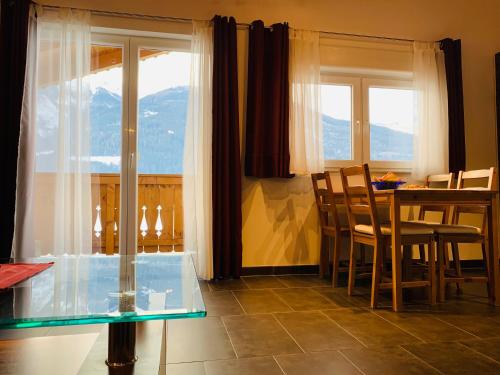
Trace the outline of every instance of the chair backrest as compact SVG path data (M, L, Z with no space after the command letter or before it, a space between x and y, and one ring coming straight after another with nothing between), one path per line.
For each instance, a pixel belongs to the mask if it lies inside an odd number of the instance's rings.
M352 233L354 233L355 227L359 222L358 216L368 217L376 238L382 237L373 188L371 184L370 174L368 164L363 165L344 168L340 168L340 173L343 189L350 228ZM348 178L356 176L361 177L362 185L351 185ZM359 224L365 224L364 222Z
M325 172L321 173L315 173L311 174L312 183L319 215L320 219L321 228L330 227L334 227L338 230L340 230L340 224L337 209L333 197L333 190L329 172ZM326 187L319 187L319 181L324 181Z
M496 167L492 167L488 169L465 171L460 171L458 176L457 189L480 189L493 190L497 188ZM486 207L482 206L455 206L452 219L452 224L458 224L459 220L460 214L464 213L483 214L483 220L482 231L484 231L486 222ZM477 186L477 184L470 186L467 182L476 183L486 180L486 186Z
M454 175L452 172L447 174L433 175L429 175L426 177L425 186L428 187L433 187L437 184L444 189L451 189L453 184ZM419 220L424 220L426 212L434 212L441 213L441 224L447 224L449 217L450 207L446 205L421 205L419 213Z

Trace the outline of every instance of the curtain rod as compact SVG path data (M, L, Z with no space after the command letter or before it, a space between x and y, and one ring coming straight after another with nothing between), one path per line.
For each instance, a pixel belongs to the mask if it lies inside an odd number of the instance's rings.
M71 9L88 11L96 15L126 18L145 19L159 21L170 21L182 23L190 23L193 21L204 21L190 18L175 17L169 16L157 16L134 13L110 11L87 9L89 8L71 8ZM360 38L364 38L384 40L403 42L411 43L415 41L411 39L380 36L365 34L366 35L360 34L339 32L327 31L318 31L321 35L329 36L333 35L338 36L344 36ZM40 5L48 9L60 9L61 7L57 6L40 4L36 2L32 2L35 4ZM247 23L238 23L236 24L240 27L248 27L251 25Z

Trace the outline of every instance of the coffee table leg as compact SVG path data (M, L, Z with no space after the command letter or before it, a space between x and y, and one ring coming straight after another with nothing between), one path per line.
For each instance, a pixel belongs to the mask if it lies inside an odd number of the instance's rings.
M137 361L137 357L135 353L136 339L136 322L126 322L124 323L109 323L108 344L108 357L105 363L110 367L119 367L132 365Z

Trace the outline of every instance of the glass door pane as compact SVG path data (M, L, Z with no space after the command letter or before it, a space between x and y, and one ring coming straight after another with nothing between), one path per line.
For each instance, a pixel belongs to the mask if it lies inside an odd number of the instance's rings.
M60 64L65 61L78 61L83 52L78 50L79 46L69 50L60 48L59 40L53 36L63 30L41 28L40 35L37 92L37 107L34 140L35 151L33 201L31 220L33 227L33 256L66 254L75 255L98 253L112 254L118 251L118 241L122 120L123 48L101 44L93 44L90 50L89 61L62 69Z
M353 123L352 114L353 116L352 99L352 86L348 85L332 84L323 84L321 88L323 130L324 160L353 160L352 145Z
M120 203L121 183L120 179L123 124L122 123L123 99L123 48L102 44L93 44L91 50L91 72L89 81L91 89L90 112L90 122L91 126L90 137L90 146L91 150L90 163L92 187L92 193L93 253L117 254L119 249L120 215Z
M190 53L173 50L146 48L138 48L138 68L137 159L137 224L138 230L137 243L139 252L149 252L182 251L183 247L182 173L184 138L189 91Z
M413 158L413 131L414 109L414 94L411 89L399 88L373 87L369 87L368 91L369 103L370 147L370 160L379 161L411 161Z

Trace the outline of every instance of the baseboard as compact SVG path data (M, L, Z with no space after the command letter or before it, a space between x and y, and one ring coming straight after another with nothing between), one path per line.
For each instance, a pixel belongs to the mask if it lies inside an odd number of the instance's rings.
M300 274L319 274L319 265L291 265L287 266L266 266L248 267L244 267L243 266L241 276L273 275ZM464 269L475 269L484 268L484 260L472 259L470 260L461 260L461 267Z
M242 276L270 275L275 275L298 274L319 274L319 265L292 265L288 266L269 266L247 267L242 267Z

